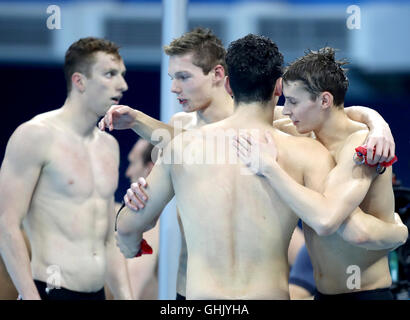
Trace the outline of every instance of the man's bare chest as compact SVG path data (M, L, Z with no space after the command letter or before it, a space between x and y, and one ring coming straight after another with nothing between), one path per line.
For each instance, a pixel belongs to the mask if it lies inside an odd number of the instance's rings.
M118 178L118 169L115 155L113 154L114 150L109 150L108 146L99 142L86 143L65 139L54 139L48 155L48 160L43 167L40 181L45 187L54 189L52 191L75 197L88 197L95 196L104 198L112 196L113 192L115 191Z

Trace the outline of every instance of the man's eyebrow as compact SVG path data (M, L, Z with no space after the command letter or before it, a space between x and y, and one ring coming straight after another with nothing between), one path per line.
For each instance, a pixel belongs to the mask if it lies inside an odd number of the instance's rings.
M106 73L110 72L117 73L119 72L118 69L110 67L111 68L107 68L105 71Z

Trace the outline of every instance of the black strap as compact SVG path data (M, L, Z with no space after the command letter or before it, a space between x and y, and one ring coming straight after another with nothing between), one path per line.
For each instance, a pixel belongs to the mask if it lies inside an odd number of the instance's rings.
M124 200L123 202L122 200L122 204L116 215L115 224L115 232L117 232L117 223L118 217L121 211L125 206Z

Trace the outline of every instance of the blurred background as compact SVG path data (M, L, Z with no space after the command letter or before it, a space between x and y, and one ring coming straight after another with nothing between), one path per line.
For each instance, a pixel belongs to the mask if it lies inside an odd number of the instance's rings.
M305 50L331 46L339 49L337 57L350 60L349 71L350 86L344 106L357 105L368 106L378 111L390 125L396 144L396 150L399 160L394 166L396 188L403 190L400 205L405 215L409 213L410 159L410 40L410 1L398 0L355 1L335 0L290 0L286 1L228 0L190 0L188 4L188 29L198 26L209 27L221 38L226 46L233 40L250 33L268 36L277 43L287 63L304 54ZM71 43L82 37L91 36L103 37L118 43L127 68L126 78L129 88L121 102L159 119L160 111L160 81L162 0L72 1L8 1L0 0L0 89L3 97L0 142L0 156L2 160L8 139L17 126L37 114L61 107L66 97L66 88L62 67L65 52ZM138 137L131 131L117 131L112 134L119 140L121 151L120 183L115 197L119 202L130 184L124 175L127 164L127 155ZM47 20L55 11L51 5L56 5L60 11L61 19L59 29L47 28Z

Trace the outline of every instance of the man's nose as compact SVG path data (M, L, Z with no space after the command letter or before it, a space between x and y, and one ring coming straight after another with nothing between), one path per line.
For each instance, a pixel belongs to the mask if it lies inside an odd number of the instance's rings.
M286 106L286 102L282 110L282 114L288 116L292 115L291 114L290 109Z
M171 88L171 92L173 93L177 93L177 94L181 92L181 90L179 86L177 84L176 80L172 80Z
M131 179L132 175L132 167L133 166L129 165L126 170L125 175L128 179Z
M128 90L128 86L126 81L122 76L120 82L119 86L119 90L122 92L124 92Z

